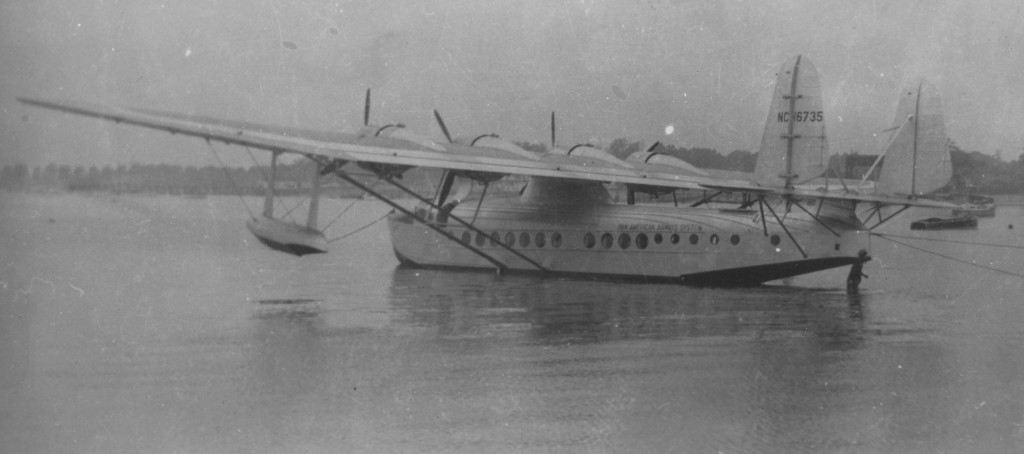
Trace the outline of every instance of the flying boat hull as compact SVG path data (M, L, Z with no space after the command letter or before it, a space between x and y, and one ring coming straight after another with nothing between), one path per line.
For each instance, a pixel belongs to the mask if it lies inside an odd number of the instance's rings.
M859 229L838 229L835 234L810 218L802 219L792 213L785 222L786 228L803 243L798 247L778 223L760 221L758 213L738 213L711 209L650 205L610 205L597 207L541 206L506 201L482 206L476 214L473 224L479 231L454 223L438 225L459 240L455 242L404 214L395 214L388 218L395 255L407 266L495 270L494 262L466 248L476 248L506 266L505 271L547 273L551 274L727 286L751 285L855 263L858 250L869 249L869 231ZM474 218L474 210L455 210L454 214L466 219ZM417 212L431 220L426 209Z
M394 252L403 263L422 266L680 282L688 284L747 285L863 262L874 229L913 206L953 209L952 205L916 197L945 185L950 175L944 125L937 90L923 82L908 90L898 105L893 137L883 153L885 161L871 195L840 180L838 188L819 184L828 167L829 157L824 98L816 68L799 55L786 61L779 70L753 174L708 172L658 154L655 146L624 161L588 143L565 149L556 147L552 114L552 149L537 154L488 134L469 141L453 140L435 110L435 115L448 143L438 142L395 124L379 127L369 123L370 98L367 90L362 129L356 134L318 132L192 115L64 101L19 98L32 106L200 138L216 153L213 142L271 153L262 217L250 221L247 226L262 243L297 256L326 251L327 241L317 228L320 178L332 174L395 208L390 223ZM314 162L306 224L275 219L276 159L282 154L299 155ZM430 200L398 181L411 168L443 169L443 177ZM347 173L353 169L369 170L380 180L424 204L413 211ZM486 196L490 184L511 174L529 178L518 199L496 199ZM632 195L636 191L674 196L672 205L640 205ZM613 204L605 186L609 184L626 185L626 205ZM678 207L677 191L701 191L705 195L687 207ZM873 226L867 228L857 217L857 206L866 207ZM479 197L468 201L471 184L482 184ZM707 205L733 205L722 211Z

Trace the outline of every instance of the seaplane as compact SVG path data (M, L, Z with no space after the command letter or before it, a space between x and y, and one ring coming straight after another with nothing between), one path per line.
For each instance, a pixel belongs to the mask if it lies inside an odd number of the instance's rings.
M800 55L785 62L779 70L754 173L721 173L699 168L657 151L657 144L621 160L596 146L581 144L536 154L492 133L466 138L453 138L437 110L435 116L445 140L435 140L398 124L374 125L370 122L370 91L366 96L362 128L354 133L315 132L222 119L74 101L19 98L26 105L188 136L237 148L269 152L271 161L264 212L248 222L248 229L267 247L298 256L328 251L324 233L317 228L319 187L323 178L339 178L394 208L387 220L394 254L403 266L479 270L719 286L746 286L861 263L871 244L871 231L909 207L949 208L949 204L920 197L942 178L914 176L924 149L945 140L937 92L923 84L913 91L914 108L901 106L899 130L885 152L887 179L866 191L828 184L829 151L821 86L816 67ZM285 153L314 161L308 221L303 225L274 216L276 159ZM626 187L629 193L665 194L686 191L699 195L694 203L639 203L631 196L623 203L613 202L609 187ZM433 194L420 194L403 184L402 175L414 168L440 169L442 175ZM488 197L488 186L513 175L526 181L515 197ZM366 171L409 196L399 201L354 176ZM910 166L910 172L893 173L893 162ZM871 209L867 222L858 217L858 206ZM732 194L725 206L715 199ZM554 117L552 113L552 142L554 146Z

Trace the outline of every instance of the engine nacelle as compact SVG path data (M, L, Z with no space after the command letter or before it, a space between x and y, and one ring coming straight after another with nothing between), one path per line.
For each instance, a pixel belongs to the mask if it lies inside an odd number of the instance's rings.
M707 176L707 172L696 167L678 158L660 153L647 151L639 151L633 153L626 158L626 161L635 162L659 166L667 166L692 172L698 175Z
M478 147L484 147L496 149L524 158L534 160L538 160L541 158L536 154L526 150L513 143L501 138L495 133L481 135L473 138L461 138L456 141L466 145Z
M566 156L588 158L603 161L621 167L633 170L634 166L616 157L605 151L588 144L579 144L567 150L554 149L550 152L557 154L561 154Z
M381 127L370 125L364 126L358 134L359 138L376 137L403 141L435 151L443 152L447 150L432 139L420 135L407 129L404 124L391 124ZM359 167L372 172L385 179L400 178L403 173L412 168L413 166L370 162L357 162Z
M374 136L379 137L400 140L416 144L435 151L447 151L444 147L433 140L427 137L418 134L408 129L402 124L385 125L378 129Z

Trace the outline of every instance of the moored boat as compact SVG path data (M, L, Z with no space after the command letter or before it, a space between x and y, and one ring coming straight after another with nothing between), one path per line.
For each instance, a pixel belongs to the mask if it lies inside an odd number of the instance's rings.
M977 218L972 216L961 216L953 218L930 218L916 221L911 224L911 230L927 230L950 229L972 229L977 228Z
M971 216L978 217L991 217L995 216L995 211L996 207L994 203L966 203L961 205L957 208L953 209L952 214L955 217Z

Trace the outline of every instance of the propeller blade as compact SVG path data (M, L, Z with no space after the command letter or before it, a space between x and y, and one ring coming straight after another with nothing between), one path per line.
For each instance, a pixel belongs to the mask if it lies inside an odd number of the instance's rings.
M553 111L552 110L550 123L551 133L551 147L553 148L555 147L556 139L556 135L555 116L555 112Z
M433 111L435 118L443 133L449 143L454 143L454 142L442 118L436 109Z
M656 141L654 144L647 149L647 152L652 152L661 145L660 142L661 141Z
M369 87L367 88L365 97L364 110L364 126L369 125L370 113L370 96L371 96Z

